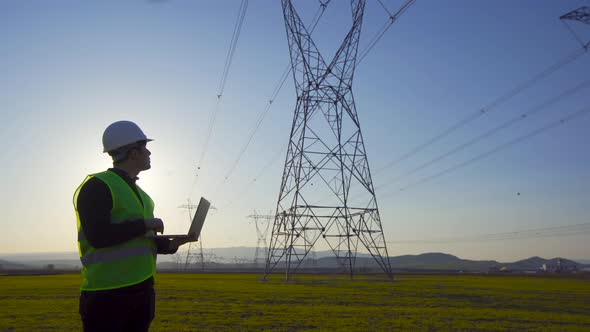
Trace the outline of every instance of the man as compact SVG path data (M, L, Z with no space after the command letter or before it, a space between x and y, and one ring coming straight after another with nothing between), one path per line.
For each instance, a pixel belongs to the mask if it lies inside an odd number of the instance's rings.
M155 312L154 276L156 272L156 254L175 254L179 246L189 241L185 240L155 239L149 236L164 231L163 221L153 216L154 202L136 183L138 174L142 171L150 169L150 152L145 145L151 141L135 123L128 121L118 121L108 126L103 135L104 152L108 153L113 159L113 167L103 172L89 175L78 188L74 195L74 206L76 213L78 229L78 246L83 269L79 312L82 320L84 331L148 331Z

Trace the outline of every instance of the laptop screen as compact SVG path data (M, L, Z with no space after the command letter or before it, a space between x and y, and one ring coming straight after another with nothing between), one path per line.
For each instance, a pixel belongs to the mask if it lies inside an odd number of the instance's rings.
M188 233L190 235L195 235L198 239L205 220L210 206L210 202L202 197L201 197L200 201L194 216L190 227Z

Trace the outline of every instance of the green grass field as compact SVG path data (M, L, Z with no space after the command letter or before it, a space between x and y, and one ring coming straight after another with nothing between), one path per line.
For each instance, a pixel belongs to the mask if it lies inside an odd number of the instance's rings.
M260 276L249 274L159 274L156 280L157 304L156 318L152 325L152 331L285 331L308 330L339 331L395 331L400 330L423 331L444 330L467 331L590 331L590 277L566 277L449 275L398 275L393 283L361 275L355 282L339 276L324 275L320 276L304 275L297 276L287 285L278 274L266 282L260 281ZM0 331L82 330L77 311L80 277L76 275L57 275L53 276L0 276Z

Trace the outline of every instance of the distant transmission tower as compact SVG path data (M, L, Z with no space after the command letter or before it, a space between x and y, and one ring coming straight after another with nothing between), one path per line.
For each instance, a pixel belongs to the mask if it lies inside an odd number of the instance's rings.
M576 21L590 25L590 7L584 6L572 11L565 14L560 17L560 19L575 37L577 41L581 44L583 48L587 50L590 46L590 40L583 40L567 22L568 21Z
M203 253L201 236L199 236L199 253L195 253L191 252L192 242L189 242L185 260L184 270L187 270L192 261L194 257L200 258L201 270L204 270L204 257ZM189 222L192 222L193 216L193 209L196 209L198 206L191 203L190 197L185 204L178 207L181 208L187 209L189 217Z
M254 209L254 214L247 216L254 221L257 233L257 244L255 253L254 258L254 263L257 267L259 263L263 262L263 256L267 248L267 237L270 221L275 217L272 215L272 211L267 215L260 215Z
M318 240L322 238L334 253L339 264L352 278L359 244L369 252L388 277L392 279L392 272L364 144L352 91L352 84L365 4L365 0L352 0L352 26L331 62L326 63L294 8L290 0L282 0L282 5L297 96L293 122L289 141L265 271L265 277L279 266L285 268L285 279L289 280L290 276L299 267Z

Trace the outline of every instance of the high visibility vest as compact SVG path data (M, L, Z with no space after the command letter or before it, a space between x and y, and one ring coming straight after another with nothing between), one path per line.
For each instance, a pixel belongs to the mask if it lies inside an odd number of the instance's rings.
M109 187L113 202L113 207L111 211L111 223L119 223L125 220L134 219L148 219L153 218L154 202L141 188L137 187L142 203L138 198L134 191L125 180L111 170L100 173L89 175L77 189L74 194L74 207L76 212L78 236L78 247L81 261L83 266L82 275L83 280L81 290L103 290L119 288L139 283L155 275L156 269L156 250L155 241L142 235L121 244L103 248L93 248L85 238L77 207L77 198L80 190L85 183L94 176L103 182Z

